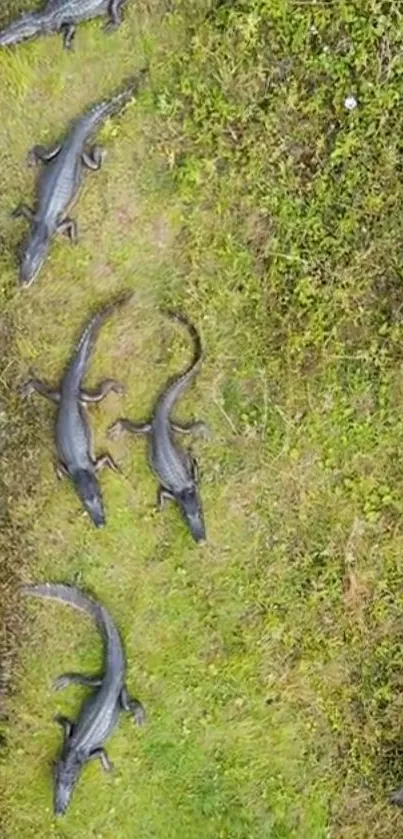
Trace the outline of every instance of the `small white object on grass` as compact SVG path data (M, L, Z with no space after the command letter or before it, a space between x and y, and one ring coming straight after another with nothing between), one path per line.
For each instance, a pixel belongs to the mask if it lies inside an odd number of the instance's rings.
M357 106L357 101L355 97L351 95L349 95L344 101L344 105L346 109L350 111L354 110Z

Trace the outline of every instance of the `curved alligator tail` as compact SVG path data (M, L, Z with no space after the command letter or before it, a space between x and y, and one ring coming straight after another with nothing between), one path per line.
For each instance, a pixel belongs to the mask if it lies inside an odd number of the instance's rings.
M94 619L106 640L108 647L113 649L114 666L118 669L124 669L124 660L120 637L115 624L111 616L105 607L88 596L74 586L65 584L51 583L32 584L23 585L22 590L26 595L53 600L67 604L87 614Z
M103 618L103 607L95 601L85 595L76 587L65 584L44 583L35 585L28 584L23 586L22 591L28 595L47 599L51 599L65 603L67 603L91 616L97 623L102 622Z
M73 360L69 365L69 373L71 373L71 379L78 389L81 380L85 373L90 355L97 336L98 331L103 322L115 311L127 303L135 294L131 292L125 292L102 308L92 317L82 333L77 345L75 354Z
M187 317L187 316L180 312L176 312L172 310L166 310L165 313L171 320L174 320L180 323L186 327L193 342L194 348L194 352L192 360L182 375L185 375L199 365L203 357L203 352L201 340L199 333L195 326Z
M193 356L189 364L183 372L173 378L160 396L157 407L162 408L170 414L176 401L182 392L188 385L191 380L197 373L203 359L203 350L200 336L198 331L192 322L182 313L167 309L164 313L171 319L182 324L186 327L193 342L194 349Z
M127 103L134 99L148 73L148 67L145 67L134 76L127 80L124 90L107 100L104 100L93 107L80 123L86 133L94 130L97 125L108 117L120 112Z

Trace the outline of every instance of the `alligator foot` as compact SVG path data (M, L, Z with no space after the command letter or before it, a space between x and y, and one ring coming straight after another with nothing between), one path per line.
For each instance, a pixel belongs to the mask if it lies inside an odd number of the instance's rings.
M63 234L67 236L72 244L76 244L78 240L78 233L77 222L73 219L67 218L60 222L57 228L57 232L60 234Z
M54 159L59 152L61 148L61 144L57 144L49 149L42 145L36 145L28 152L27 159L27 163L30 167L38 165L40 162L45 163L49 162Z
M165 506L167 501L175 499L174 495L168 490L161 486L157 489L157 510L159 511L163 510Z
M35 215L33 210L26 204L22 203L11 212L11 217L15 219L24 218L31 222L33 221Z
M102 468L107 467L113 470L113 471L120 472L120 469L113 459L110 454L107 453L98 457L95 463L95 470L97 471Z
M106 772L111 772L113 769L113 764L109 759L105 750L101 747L93 750L90 754L88 759L90 760L95 759L99 759L103 767Z
M143 725L145 721L145 712L144 708L140 702L136 699L131 698L126 687L123 687L120 696L120 701L123 709L128 712L133 716L136 721L137 725Z
M119 419L108 428L107 436L111 439L116 439L124 430L134 434L139 435L148 434L151 430L151 423L147 422L148 423L138 424L126 419Z
M174 431L178 433L188 434L192 433L199 434L204 437L210 437L210 431L209 427L206 423L202 421L195 420L188 423L184 423L184 424L172 421L171 422L171 426Z
M89 169L93 171L97 171L101 168L105 155L104 149L103 151L100 146L94 145L90 151L83 151L82 156L82 161L85 166Z
M35 378L32 378L25 382L21 387L20 391L23 398L31 396L35 391L51 401L57 403L60 401L60 392L50 387L40 380Z
M115 392L121 394L125 392L125 386L116 380L112 379L105 379L98 387L93 390L81 390L80 395L80 401L84 403L94 403L99 402L111 392Z
M53 685L54 690L59 691L72 684L78 684L95 688L100 686L102 683L102 678L98 677L86 676L82 674L74 673L65 673L54 680Z
M55 467L56 475L59 481L60 480L61 480L68 476L69 474L68 470L66 466L62 461L58 461Z
M71 22L67 22L62 24L60 31L62 35L63 41L63 47L66 49L72 49L75 35L76 29L75 25Z

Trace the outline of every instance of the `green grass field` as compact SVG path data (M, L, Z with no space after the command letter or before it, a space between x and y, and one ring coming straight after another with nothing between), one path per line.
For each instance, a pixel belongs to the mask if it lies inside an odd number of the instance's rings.
M403 814L388 805L388 795L403 782L403 144L402 88L403 8L397 0L306 2L302 0L174 0L128 0L123 27L106 37L98 21L79 27L74 54L64 52L56 36L0 53L0 270L2 372L0 377L1 521L0 611L4 623L0 833L3 839L390 839L403 831ZM62 606L20 601L19 582L44 579L74 581L97 594L116 617L127 649L129 690L144 702L149 724L141 731L124 715L107 748L116 770L108 777L96 762L85 768L66 817L56 822L52 814L51 764L61 743L54 713L75 714L84 693L79 687L55 695L51 680L66 670L98 671L102 647L96 630L86 619ZM88 174L75 211L81 242L74 248L62 237L54 242L48 264L29 291L18 289L16 250L27 224L9 218L19 201L32 202L35 173L24 165L29 147L61 137L72 119L149 61L150 84L120 117L109 121L98 136L108 155L100 173ZM109 523L101 532L90 526L69 483L56 481L53 466L53 407L38 396L23 403L17 389L31 371L57 382L87 315L125 287L136 291L136 300L109 320L101 331L87 383L112 375L127 384L127 396L112 395L90 411L97 453L110 449L123 471L100 476ZM161 314L166 306L183 309L199 327L206 353L201 375L180 406L180 417L206 419L213 432L211 440L195 440L209 540L205 546L194 546L175 507L155 512L156 483L147 465L144 441L128 437L108 443L105 429L119 415L145 419L165 378L186 364L191 350L187 336ZM346 97L355 96L358 106L349 112Z

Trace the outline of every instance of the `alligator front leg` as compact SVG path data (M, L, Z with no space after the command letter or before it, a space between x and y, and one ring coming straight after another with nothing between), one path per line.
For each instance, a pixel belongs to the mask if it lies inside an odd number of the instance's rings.
M165 506L167 501L171 500L175 500L175 496L168 490L164 487L160 486L157 491L157 510L162 511Z
M84 676L86 675L75 673L65 673L54 680L53 685L54 690L59 691L72 684L77 684L94 688L99 687L102 683L102 677Z
M100 760L103 767L106 772L111 772L113 769L113 765L109 759L106 752L103 748L100 747L93 750L88 757L88 760L96 759Z
M102 165L104 157L104 152L99 146L95 145L89 152L84 150L82 154L82 161L85 166L92 171L96 171L100 169Z
M57 227L57 231L59 234L63 234L67 236L72 244L76 244L78 240L78 230L77 223L74 219L66 218L59 222Z
M110 0L109 11L109 20L105 27L106 30L109 31L114 29L118 27L121 23L121 15L120 13L123 6L125 0Z
M56 463L55 467L56 475L59 481L69 476L69 473L66 465L60 460Z
M67 22L61 25L60 31L62 35L63 39L63 47L66 49L72 49L75 35L76 29L75 25L71 22Z
M23 398L31 396L35 391L51 401L56 403L60 402L60 392L52 388L39 379L32 378L23 384L20 391Z
M116 439L124 430L134 434L139 435L150 433L151 429L151 423L138 424L126 419L119 419L109 427L107 434L111 439Z
M54 721L58 723L62 727L64 735L64 744L68 741L72 733L73 729L73 722L68 718L63 715L58 714L54 716Z
M105 379L98 387L93 390L81 390L80 395L80 401L84 403L95 403L99 402L111 392L115 392L121 394L125 392L125 386L116 380L112 379Z
M193 481L194 479L195 484L199 484L200 480L200 472L197 460L196 459L190 450L188 450L187 453L188 462L189 470L191 474Z
M60 143L49 149L42 145L35 145L29 152L27 156L27 162L28 166L36 166L41 162L45 164L49 162L54 159L59 152L61 148L61 144Z
M95 465L95 470L97 471L105 467L112 469L113 471L120 472L120 469L113 459L110 454L106 453L97 458Z
M139 726L145 723L145 712L144 708L140 702L136 699L131 698L126 687L123 687L120 696L120 701L122 708L133 716Z
M11 216L13 219L24 218L31 222L33 222L35 214L32 208L27 205L22 203L12 211Z
M196 420L184 424L172 421L171 422L171 426L173 430L178 433L188 434L193 433L200 434L204 436L208 436L210 432L209 427L205 422Z

